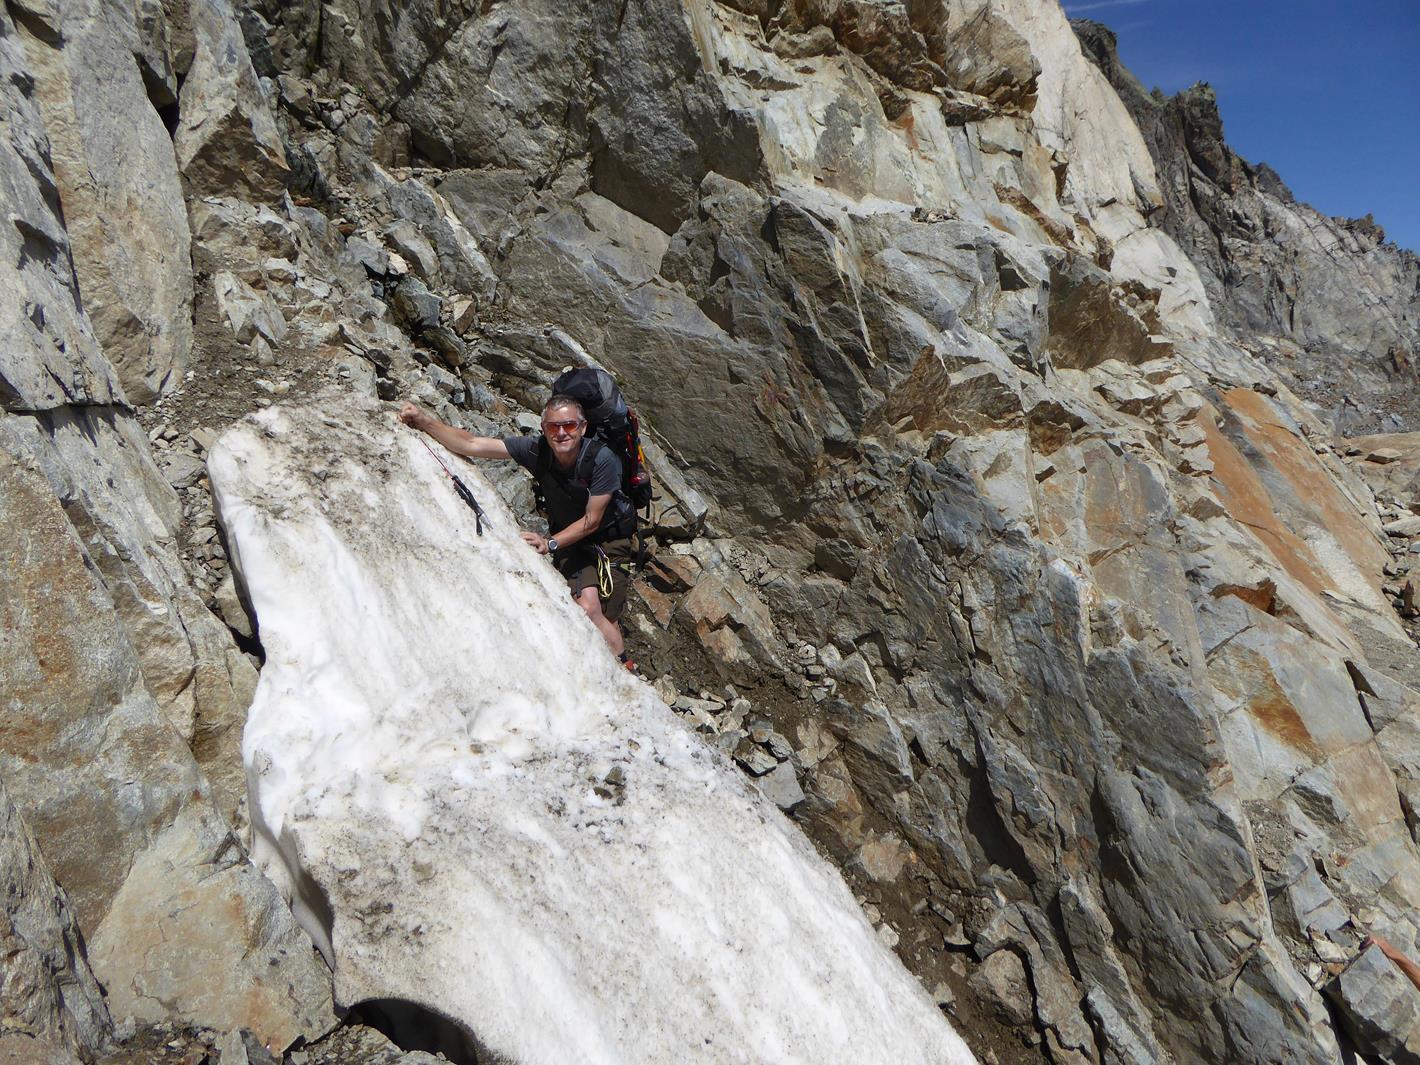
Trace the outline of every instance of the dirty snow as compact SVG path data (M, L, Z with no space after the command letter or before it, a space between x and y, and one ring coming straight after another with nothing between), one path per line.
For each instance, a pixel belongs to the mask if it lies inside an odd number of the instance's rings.
M214 449L208 466L234 557L255 609L267 658L244 738L257 862L287 891L305 926L335 966L339 1002L398 997L455 1018L489 1047L524 1065L584 1063L969 1063L973 1058L913 978L879 940L837 874L730 763L685 729L649 687L619 668L548 564L520 542L513 518L475 467L448 457L490 516L484 537L415 433L396 424L388 408L342 396L321 411L268 409L231 430Z

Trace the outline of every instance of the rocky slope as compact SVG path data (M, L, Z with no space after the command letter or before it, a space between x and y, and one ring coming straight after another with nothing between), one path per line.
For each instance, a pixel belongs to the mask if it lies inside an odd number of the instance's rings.
M1325 411L1334 430L1346 433L1420 430L1420 372L1415 361L1420 348L1420 256L1391 244L1372 219L1331 218L1296 200L1280 176L1264 164L1250 164L1227 146L1213 89L1201 83L1171 98L1147 90L1119 63L1114 35L1103 25L1082 20L1072 23L1087 53L1114 86L1144 135L1157 168L1165 202L1152 220L1176 240L1198 267L1214 309L1238 342L1273 368L1300 395Z
M7 129L0 162L8 200L0 373L1 676L0 779L49 870L10 875L44 928L8 1036L88 1058L253 1029L240 1053L320 1039L332 1024L330 975L237 841L245 818L237 738L261 661L261 633L234 581L202 461L218 430L251 411L339 384L385 401L410 396L476 431L517 432L560 366L593 358L616 371L650 428L660 552L641 580L629 628L638 659L691 727L735 758L843 871L865 911L984 1061L1336 1061L1352 1046L1399 1061L1419 1034L1420 995L1372 950L1351 963L1369 930L1418 955L1416 646L1400 617L1416 545L1414 479L1365 479L1409 455L1409 437L1350 445L1332 433L1413 428L1402 363L1414 349L1415 263L1365 229L1317 219L1224 149L1202 106L1137 99L1097 46L1089 59L1057 6L1024 0L473 3L25 3L0 14ZM378 1062L396 1053L359 1029L298 1053ZM521 473L488 469L515 512L531 507ZM1311 407L1344 367L1356 410Z

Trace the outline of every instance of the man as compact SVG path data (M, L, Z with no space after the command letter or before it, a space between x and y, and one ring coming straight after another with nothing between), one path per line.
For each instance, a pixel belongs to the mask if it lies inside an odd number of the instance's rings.
M400 421L429 435L454 454L481 459L512 459L534 474L546 504L550 536L524 531L521 537L540 554L550 554L555 567L567 580L572 594L622 663L632 669L618 622L626 597L625 563L633 556L634 510L620 492L622 475L620 459L601 442L585 440L587 422L580 404L568 396L554 395L543 408L541 438L519 436L500 438L479 437L445 423L411 403L404 403L398 414Z

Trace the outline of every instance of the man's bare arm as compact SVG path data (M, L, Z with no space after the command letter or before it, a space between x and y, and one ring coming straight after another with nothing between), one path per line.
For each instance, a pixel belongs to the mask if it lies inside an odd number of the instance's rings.
M550 538L556 540L560 549L578 542L592 535L598 531L607 507L612 499L612 493L590 496L583 517L573 522L563 529L551 533ZM523 533L524 539L542 553L546 553L547 538L530 533Z
M476 436L466 431L449 425L411 403L405 403L400 410L398 416L403 423L426 433L454 454L472 458L489 459L505 459L510 457L505 443L501 439Z

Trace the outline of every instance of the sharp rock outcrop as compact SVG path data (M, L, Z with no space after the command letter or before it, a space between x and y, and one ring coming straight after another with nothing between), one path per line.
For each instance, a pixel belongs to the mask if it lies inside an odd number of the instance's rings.
M63 889L50 931L18 910L12 918L58 982L68 1022L20 1029L88 1060L114 1034L108 1018L248 1028L280 1048L332 1025L328 974L272 886L248 864L227 820L240 804L235 742L256 671L191 588L174 550L181 515L173 484L159 471L130 403L153 399L182 379L191 340L192 281L188 232L171 141L145 90L135 15L120 5L30 5L0 15L0 56L8 132L0 165L10 210L3 267L6 341L0 359L0 613L4 722L0 729L0 769L13 823L27 825L37 849L33 890L43 892L45 866ZM27 836L17 827L13 857L19 862ZM206 753L219 791L198 763Z

